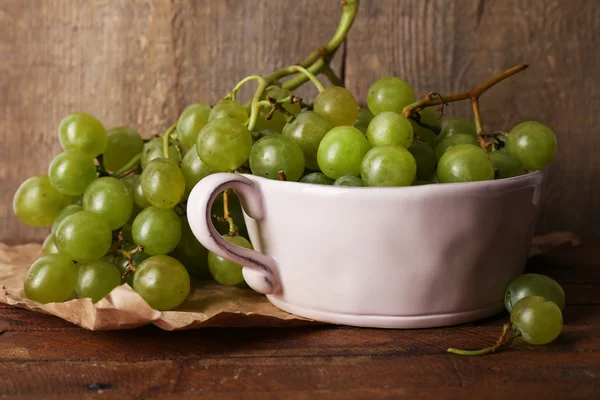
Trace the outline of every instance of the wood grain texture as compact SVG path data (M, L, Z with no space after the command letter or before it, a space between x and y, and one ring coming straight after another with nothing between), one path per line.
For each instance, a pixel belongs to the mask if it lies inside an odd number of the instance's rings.
M340 11L337 0L312 1L156 0L111 1L107 0L0 0L0 141L0 181L0 241L15 243L42 239L48 230L26 227L11 214L12 197L19 184L29 176L45 172L52 157L61 149L55 136L60 119L74 110L95 113L109 127L129 124L148 136L162 131L173 122L185 105L196 101L215 102L243 76L266 72L299 60L327 40L335 28ZM434 89L444 94L466 89L519 62L531 63L530 69L495 88L482 98L483 125L492 130L509 128L521 120L536 119L548 124L559 135L559 154L548 172L544 205L539 225L540 233L558 229L574 230L586 239L600 238L597 227L600 222L599 159L595 154L600 146L598 109L600 105L598 73L600 20L600 8L595 0L405 0L362 1L361 10L346 47L347 51L335 60L335 70L340 71L345 63L345 82L363 104L369 84L383 75L398 75L410 81L421 96ZM449 108L449 114L469 115L469 104L456 104ZM310 88L301 90L300 95L310 98L316 93Z

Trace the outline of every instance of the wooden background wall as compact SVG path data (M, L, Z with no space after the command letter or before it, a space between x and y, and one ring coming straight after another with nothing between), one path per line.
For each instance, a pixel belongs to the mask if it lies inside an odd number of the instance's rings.
M12 197L19 183L31 175L45 172L52 157L61 150L56 135L60 119L74 110L95 114L106 126L129 125L137 128L145 135L157 134L173 123L184 106L195 101L215 102L245 75L263 73L299 61L310 51L327 41L335 29L340 11L338 0L0 0L0 240L13 243L43 239L47 231L24 226L12 214ZM590 240L600 238L600 156L600 8L599 0L363 0L359 15L346 46L334 65L363 105L368 85L383 74L405 77L422 96L433 89L444 94L466 89L519 62L529 63L531 68L487 93L482 99L484 124L491 129L509 128L521 120L534 119L548 124L559 136L559 154L548 172L546 197L538 231L570 229ZM468 105L452 105L448 113L468 116ZM300 94L314 96L309 88Z

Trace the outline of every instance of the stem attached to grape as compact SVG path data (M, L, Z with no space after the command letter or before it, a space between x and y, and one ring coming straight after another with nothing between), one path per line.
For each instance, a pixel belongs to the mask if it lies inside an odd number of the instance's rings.
M119 178L121 178L127 175L138 166L139 163L142 155L142 153L140 153L135 156L125 165L117 170L118 171L113 172L112 176Z
M122 276L122 279L124 279L131 273L135 272L137 268L137 267L133 262L132 256L137 253L143 252L145 246L139 245L137 247L132 250L128 251L120 248L119 252L128 260L127 267L125 272Z
M166 159L169 159L169 140L171 135L175 130L178 124L174 124L168 128L166 132L162 135L163 141L163 154Z
M224 214L224 219L229 225L229 230L228 235L231 236L237 236L239 232L239 231L232 218L229 210L229 206L228 197L229 189L226 189L223 194Z
M520 336L520 332L512 328L510 324L505 324L503 327L503 331L501 335L497 341L494 345L489 347L477 350L465 350L450 348L446 351L453 354L468 356L473 356L489 354L494 352L504 345L508 345L516 338Z

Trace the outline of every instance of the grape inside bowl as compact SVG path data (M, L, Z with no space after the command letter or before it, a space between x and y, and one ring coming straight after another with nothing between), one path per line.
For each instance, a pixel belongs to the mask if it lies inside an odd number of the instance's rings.
M251 175L220 173L208 176L196 185L190 195L187 208L189 222L195 236L210 251L242 265L244 277L251 288L266 295L270 302L282 310L304 317L329 323L378 328L429 328L464 323L490 316L503 310L505 289L511 280L523 272L538 213L543 172L539 171L512 178L478 182L387 188L340 187L271 180ZM221 237L211 222L210 209L217 195L225 189L234 189L241 200L250 237L256 251L235 246Z

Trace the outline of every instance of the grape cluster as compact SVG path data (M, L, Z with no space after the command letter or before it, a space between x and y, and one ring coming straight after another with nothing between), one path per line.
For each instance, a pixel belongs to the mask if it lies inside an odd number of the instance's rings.
M510 283L505 293L505 306L510 315L510 324L505 325L503 334L494 346L478 350L470 350L448 349L449 352L461 355L481 355L490 353L520 337L528 344L539 345L547 344L553 341L560 335L563 325L562 309L565 305L565 295L561 286L552 278L542 275L530 273L518 277Z

